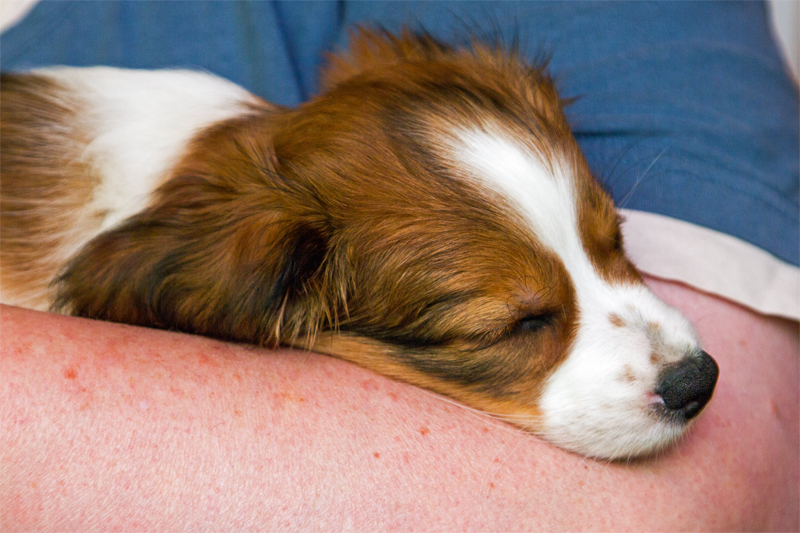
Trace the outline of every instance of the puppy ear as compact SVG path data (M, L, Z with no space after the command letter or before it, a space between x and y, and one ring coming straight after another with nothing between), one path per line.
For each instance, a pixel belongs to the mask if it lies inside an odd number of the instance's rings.
M314 334L327 310L321 289L331 233L312 196L281 177L269 154L270 147L253 136L244 141L229 130L198 144L194 154L158 192L150 208L124 222L121 226L94 239L70 262L58 280L56 309L82 316L146 326L173 329L225 339L273 346L300 336Z
M426 32L414 32L405 28L398 37L383 28L373 29L358 27L350 31L348 48L338 53L327 54L327 62L322 69L320 79L323 92L328 91L355 76L379 67L384 67L404 61L424 61L436 59L450 52L449 48Z

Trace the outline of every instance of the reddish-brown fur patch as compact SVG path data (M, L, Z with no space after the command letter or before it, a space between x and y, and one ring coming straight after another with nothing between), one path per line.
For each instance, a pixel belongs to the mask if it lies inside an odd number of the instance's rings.
M579 200L578 207L579 227L583 244L589 258L597 272L612 284L641 284L642 280L639 273L625 255L622 234L620 228L620 217L616 210L610 197L591 176L582 155L579 155L579 165L584 171L576 174L581 177L579 187L583 190L578 196Z

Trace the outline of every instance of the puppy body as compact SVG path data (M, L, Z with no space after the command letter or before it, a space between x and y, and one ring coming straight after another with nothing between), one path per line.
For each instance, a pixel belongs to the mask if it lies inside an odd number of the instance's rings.
M134 72L115 69L49 69L2 78L0 177L2 181L2 294L3 302L265 345L294 344L342 357L382 373L435 390L512 421L574 451L611 458L649 453L676 439L710 398L717 375L716 365L701 349L689 323L650 294L622 251L618 217L610 199L593 178L570 133L555 88L543 71L489 46L456 52L426 37L360 33L347 53L330 59L323 94L296 109L279 109L212 75L184 71Z

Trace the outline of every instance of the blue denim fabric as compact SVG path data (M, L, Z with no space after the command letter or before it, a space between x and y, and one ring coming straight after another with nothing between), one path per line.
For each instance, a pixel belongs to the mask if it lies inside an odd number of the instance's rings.
M136 68L189 67L203 68L235 81L270 101L293 106L312 96L317 88L317 72L324 53L344 44L352 24L379 25L394 31L405 25L426 30L445 41L462 41L469 32L507 42L517 39L527 57L551 56L550 68L564 97L581 97L566 112L593 171L623 207L659 213L728 233L754 244L791 263L800 265L800 148L798 89L787 75L769 32L765 5L751 2L436 2L212 2L79 2L41 2L23 21L0 36L0 65L5 71L52 64L85 65L102 64Z

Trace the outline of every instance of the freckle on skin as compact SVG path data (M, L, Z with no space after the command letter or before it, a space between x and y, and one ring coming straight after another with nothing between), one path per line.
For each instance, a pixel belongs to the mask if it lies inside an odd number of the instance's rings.
M64 370L64 376L66 379L75 380L77 376L77 372L74 368L70 367Z
M363 389L369 391L373 391L378 389L378 387L375 381L370 379L362 382L361 385Z
M430 432L428 428L424 426L422 426L419 431L422 436L426 435Z
M380 458L380 453L378 452L374 452L373 455L376 459L379 458Z

